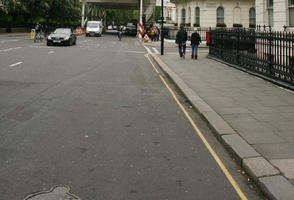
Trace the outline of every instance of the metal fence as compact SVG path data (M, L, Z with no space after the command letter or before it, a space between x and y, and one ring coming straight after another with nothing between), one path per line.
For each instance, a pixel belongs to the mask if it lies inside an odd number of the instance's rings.
M174 27L166 27L168 34L167 33L166 38L175 40L176 38L176 33L177 33L179 29L180 28L176 26ZM197 31L200 35L202 41L206 41L206 32L210 31L212 29L208 27L197 27ZM188 40L190 40L191 35L194 31L194 28L190 27L186 27L185 29L187 32L188 36Z
M294 34L287 32L280 32L268 30L262 31L256 30L234 29L217 29L210 32L209 54L212 56L243 68L250 71L257 73L272 79L284 82L289 84L294 85L294 53L293 49L294 45Z

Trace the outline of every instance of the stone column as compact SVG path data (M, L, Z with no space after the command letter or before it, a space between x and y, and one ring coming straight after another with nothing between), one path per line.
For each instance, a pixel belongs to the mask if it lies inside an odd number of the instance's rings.
M280 30L278 31L284 30L283 27L284 25L288 25L287 20L287 4L285 0L274 0L274 5L273 9L274 17L274 23L273 28L276 30Z
M262 25L260 26L267 25L267 18L266 3L267 3L266 0L255 0L256 14L256 25Z
M195 7L196 7L193 3L191 6L190 4L191 12L191 26L192 28L195 22Z

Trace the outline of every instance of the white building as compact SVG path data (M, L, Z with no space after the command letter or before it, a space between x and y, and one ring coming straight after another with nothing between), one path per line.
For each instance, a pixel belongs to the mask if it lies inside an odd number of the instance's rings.
M275 30L284 30L284 26L290 27L287 29L289 30L293 30L294 28L294 0L255 0L256 2L256 9L257 13L256 17L256 21L258 25L262 25L270 26Z
M170 0L163 0L164 8L164 17L165 21L170 22L175 22L176 20L176 8L175 4L170 2ZM156 6L161 6L162 2L162 0L156 0Z
M179 27L183 22L187 26L215 27L217 26L236 27L240 26L248 28L250 24L255 27L256 21L255 0L172 0L172 2L176 4L176 21Z

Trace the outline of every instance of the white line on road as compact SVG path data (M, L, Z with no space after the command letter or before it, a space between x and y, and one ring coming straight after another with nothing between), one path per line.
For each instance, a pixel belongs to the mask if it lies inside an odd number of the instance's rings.
M11 48L0 50L0 54L2 52L7 52L12 50L16 50L21 48L23 47L14 47L16 48Z
M14 67L23 63L24 62L20 62L10 65L10 67Z
M157 55L158 53L159 55L159 52L154 46L153 49Z
M145 46L144 46L150 55L151 54L152 54L151 50L147 47Z
M136 53L143 54L147 52L143 52L133 51L126 51L126 53Z
M1 45L2 44L8 42L18 42L20 40L14 39L10 39L6 40L0 40Z
M52 54L56 52L53 51L49 51L51 52L48 52L48 54Z

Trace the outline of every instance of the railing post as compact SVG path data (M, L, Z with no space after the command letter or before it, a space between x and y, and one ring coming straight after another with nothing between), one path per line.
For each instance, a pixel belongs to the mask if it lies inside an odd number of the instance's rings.
M220 58L223 58L223 42L224 44L223 37L223 31L224 30L220 29L221 41L220 39L221 43L220 48L221 46L220 51Z
M273 37L271 28L269 25L269 64L268 68L270 76L271 75L273 75L273 55L272 51L273 41Z
M240 41L240 37L241 33L240 35L240 30L236 30L237 32L236 36L237 34L237 39L236 52L237 50L236 59L236 63L239 64L239 49Z

